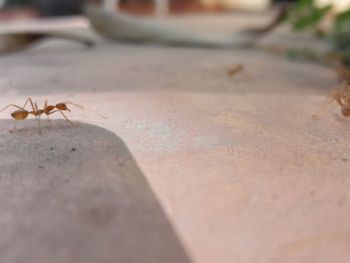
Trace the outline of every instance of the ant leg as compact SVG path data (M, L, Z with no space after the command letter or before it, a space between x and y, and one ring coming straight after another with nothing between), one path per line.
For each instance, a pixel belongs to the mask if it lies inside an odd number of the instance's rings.
M332 96L331 94L331 99L335 100L339 105L339 106L343 107L344 105L339 94L333 94Z
M41 119L41 118L39 114L38 121L38 125L40 129Z
M38 121L39 135L41 133L40 129L41 127L40 126L41 122L40 124L41 120L41 115L40 114L36 115L38 116ZM34 103L35 109L34 111L38 112L38 106L36 102Z
M45 110L46 109L48 104L48 100L45 100L44 109ZM50 124L51 121L49 117L49 114L45 115L47 116L47 120Z
M39 114L38 119L38 124L39 134L41 134L41 117Z
M77 126L79 125L75 124L67 118L65 114L60 110L58 110L63 116L66 120L67 121L73 125L73 126Z
M29 97L26 101L23 107L24 109L28 103L29 101L33 110L34 111L35 111L33 103L31 98Z
M39 109L37 103L35 102L34 104L35 108L36 113Z
M47 115L50 115L56 112L60 112L62 114L66 121L67 121L74 126L78 126L78 125L69 120L64 113L60 110L56 110L51 112Z
M15 120L14 128L11 130L9 130L10 133L14 133L16 129L18 121Z
M28 98L25 103L23 107L17 106L19 105L11 104L7 105L6 107L0 110L1 113L3 111L10 107L15 107L22 110L25 110L25 108L28 103L29 102L30 102L33 110L34 110L34 106L32 101L31 98Z
M25 109L17 105L13 104L10 104L8 105L4 108L1 110L0 111L1 112L5 110L10 107L15 107L22 110L26 110Z

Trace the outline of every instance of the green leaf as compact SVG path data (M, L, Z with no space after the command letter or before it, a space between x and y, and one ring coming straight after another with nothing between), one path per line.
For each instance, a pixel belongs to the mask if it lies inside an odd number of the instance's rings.
M344 26L344 25L348 26L350 24L348 23L350 20L350 10L348 10L346 11L341 13L337 15L336 19L335 20L335 27L339 29L339 28Z
M322 8L316 8L314 7L309 10L308 13L302 15L293 22L293 28L298 31L304 30L311 27L315 27L324 17L331 9L333 7L330 5Z
M288 16L288 20L293 21L296 19L297 19L304 14L309 12L313 5L312 4L312 0L299 0L292 8L289 12Z
M309 7L313 7L313 0L299 0L296 5L294 9L297 10L301 10Z

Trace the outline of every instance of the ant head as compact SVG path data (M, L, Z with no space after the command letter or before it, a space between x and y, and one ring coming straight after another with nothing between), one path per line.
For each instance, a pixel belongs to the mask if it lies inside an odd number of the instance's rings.
M56 107L57 109L65 111L66 110L70 112L70 108L69 110L66 104L67 103L59 103L55 105L57 106Z

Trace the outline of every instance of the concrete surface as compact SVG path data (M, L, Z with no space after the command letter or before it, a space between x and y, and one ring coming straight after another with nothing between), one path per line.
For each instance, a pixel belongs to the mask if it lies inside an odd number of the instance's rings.
M0 58L0 105L11 103L22 104L28 95L42 104L46 98L52 103L69 100L82 104L108 117L106 121L97 118L93 113L72 108L71 118L98 125L111 131L124 141L150 185L192 261L198 263L269 263L350 262L350 224L348 218L350 211L349 175L350 161L350 121L341 117L336 105L325 109L315 118L311 116L319 110L325 97L337 83L333 72L317 65L293 63L282 58L257 51L179 49L175 48L116 45L103 42L94 50L86 50L73 43L50 41L27 52ZM227 16L222 19L215 17L195 18L194 23L210 32L222 25L229 31L236 20ZM309 42L307 38L300 39L282 30L264 41L271 43L286 43L294 46ZM29 136L28 132L20 132L13 136L43 148L46 144L35 135ZM231 80L227 75L226 68L237 63L244 63L244 71ZM68 151L72 146L68 137L61 145L63 151ZM3 132L1 136L9 139L2 147L5 152L11 142L11 137ZM70 175L70 166L77 170L75 162L69 162L63 167ZM86 137L76 135L79 142L86 142ZM9 161L0 159L1 167L6 166ZM59 180L68 176L52 173ZM2 118L8 118L9 112L1 113ZM1 130L10 125L3 122Z
M190 262L184 250L178 240L166 216L160 206L137 164L122 140L112 133L101 128L81 123L77 128L64 121L55 121L38 133L36 121L28 121L13 135L6 129L13 121L0 121L0 233L0 259L1 263L38 262L51 262L55 263L74 262L96 263L135 262Z

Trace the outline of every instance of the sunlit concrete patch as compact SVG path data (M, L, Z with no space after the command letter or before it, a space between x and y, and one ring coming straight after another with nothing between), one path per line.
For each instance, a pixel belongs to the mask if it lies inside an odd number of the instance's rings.
M141 171L123 141L114 134L99 127L80 123L77 128L64 121L54 121L49 125L44 125L39 132L36 121L24 121L13 135L8 130L13 122L9 120L0 120L0 262L5 263L69 262L84 263L147 262L151 263L176 262L190 262L184 249Z
M182 142L180 131L172 127L165 122L148 122L144 120L138 119L128 120L124 121L122 125L124 133L129 137L139 138L136 141L136 148L140 149L146 149L146 153L172 152L177 151Z

